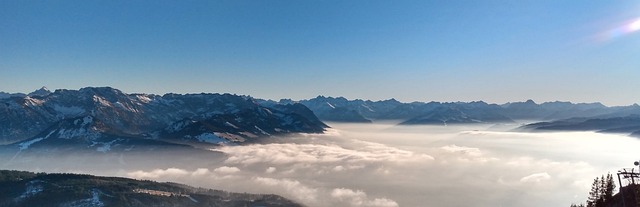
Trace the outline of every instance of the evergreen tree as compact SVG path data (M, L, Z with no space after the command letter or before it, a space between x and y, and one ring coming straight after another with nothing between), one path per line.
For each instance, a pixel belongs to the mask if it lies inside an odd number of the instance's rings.
M607 181L604 175L601 175L598 185L599 185L598 194L598 198L596 202L596 207L604 207L605 201L605 197L606 191Z
M604 187L604 194L603 198L605 202L611 202L613 199L614 192L616 187L615 182L612 175L609 173L608 172L606 179L606 183Z
M589 192L589 196L587 200L587 207L599 207L595 204L597 204L598 200L600 200L600 191L601 193L600 187L601 185L600 184L601 182L599 178L597 176L592 183L591 191Z
M595 178L590 191L589 194L586 205L588 207L605 207L607 203L612 202L615 188L615 182L612 175L609 172L606 176L604 175ZM579 206L574 204L572 207L575 205L576 207Z

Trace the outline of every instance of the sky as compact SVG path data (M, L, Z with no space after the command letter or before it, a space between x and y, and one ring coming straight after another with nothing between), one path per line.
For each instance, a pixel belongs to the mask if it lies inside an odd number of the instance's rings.
M321 95L361 99L382 100L392 98L402 101L471 101L482 100L492 103L501 103L531 99L540 102L548 101L601 102L607 105L628 105L640 102L640 52L640 0L605 1L508 0L394 1L361 0L347 1L322 0L318 1L277 0L183 1L30 1L0 0L0 91L26 93L45 86L51 89L77 89L88 86L111 86L129 93L234 93L275 100L283 98L306 99Z

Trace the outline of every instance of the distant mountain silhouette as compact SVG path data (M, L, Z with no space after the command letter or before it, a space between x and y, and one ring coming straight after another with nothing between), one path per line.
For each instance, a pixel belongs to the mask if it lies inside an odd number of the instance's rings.
M470 102L451 102L447 103L435 102L421 102L403 103L393 99L381 101L359 100L351 100L341 97L334 98L330 97L319 96L313 99L296 101L285 99L278 101L257 100L261 103L272 104L299 103L309 107L322 121L347 122L370 122L374 120L400 120L402 124L430 124L435 125L473 123L512 123L516 120L530 120L549 121L579 117L621 117L640 113L640 106L636 105L617 107L608 107L598 103L593 103L549 102L539 104L530 99L524 102L515 102L499 105L486 103L482 101Z
M622 133L631 134L632 136L636 136L640 135L640 115L631 115L623 117L591 118L576 118L547 122L541 122L530 124L520 127L520 129L525 129L555 131L593 131L613 133Z

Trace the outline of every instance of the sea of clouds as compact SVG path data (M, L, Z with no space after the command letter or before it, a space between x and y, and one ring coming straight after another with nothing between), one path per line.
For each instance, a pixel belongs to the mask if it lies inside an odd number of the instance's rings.
M531 133L510 131L518 125L400 126L385 123L373 124L349 124L329 123L333 127L324 134L305 134L296 136L271 138L264 144L219 147L210 149L216 156L204 161L200 158L189 161L174 161L176 156L190 156L186 154L166 156L158 154L145 158L136 158L140 164L134 164L131 158L113 158L129 165L123 168L108 170L92 170L90 165L50 169L40 166L38 171L52 171L75 172L185 183L190 185L238 192L278 194L312 207L345 206L364 207L425 206L567 206L584 201L594 178L608 172L614 173L622 167L633 167L633 161L639 159L640 140L622 135L581 132Z
M622 167L631 167L640 149L640 141L626 136L588 132L528 133L508 131L514 126L468 125L442 127L438 126L422 126L406 127L389 124L343 124L331 123L333 128L323 135L310 134L283 138L275 138L268 144L240 146L229 146L211 149L228 155L223 161L212 166L194 166L190 169L170 168L129 171L122 175L128 177L188 183L194 185L242 192L278 194L310 206L381 206L562 206L585 201L592 179L608 172L614 173Z

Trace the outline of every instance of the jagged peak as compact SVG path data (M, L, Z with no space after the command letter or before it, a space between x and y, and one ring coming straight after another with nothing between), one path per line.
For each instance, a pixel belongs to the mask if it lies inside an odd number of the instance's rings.
M39 89L35 91L45 91L50 92L50 90L45 86L43 86Z
M486 105L490 105L486 102L481 100L479 101L474 101L468 103L470 104L475 104Z
M351 101L346 98L341 96L336 97L328 96L324 96L320 95L315 98L308 100L309 101L339 101L344 102ZM352 101L362 101L358 99L354 100Z
M52 93L46 86L43 86L43 87L28 94L28 96L46 96Z
M382 100L378 102L382 102L397 103L402 103L394 98L389 98L391 99L383 100Z

